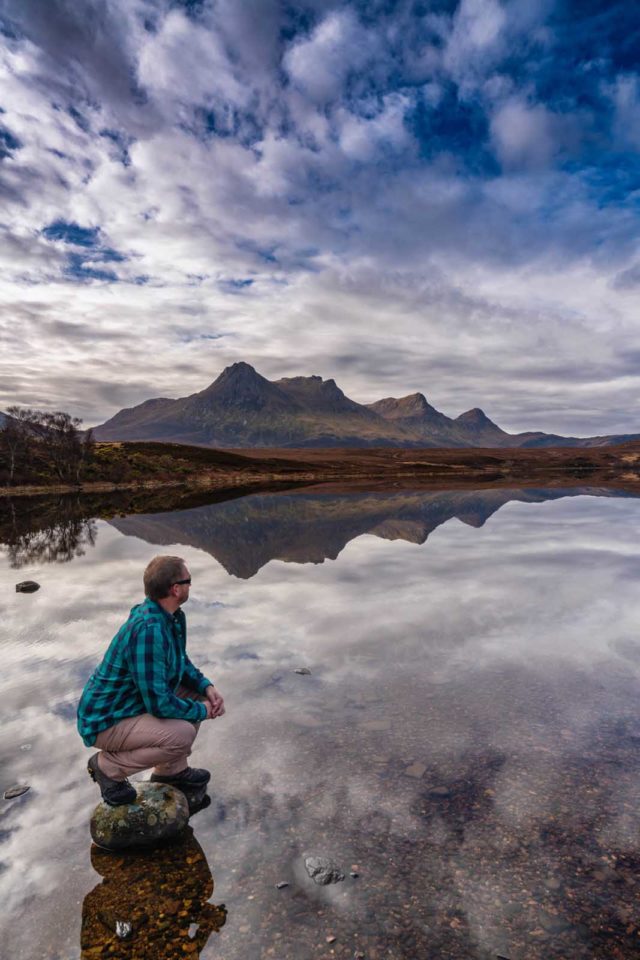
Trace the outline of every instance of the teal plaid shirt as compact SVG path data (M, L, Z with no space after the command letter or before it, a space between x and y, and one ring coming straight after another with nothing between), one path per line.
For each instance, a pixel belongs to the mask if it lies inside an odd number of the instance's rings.
M173 616L148 597L144 602L133 607L128 618L113 639L101 663L88 680L78 705L78 730L86 746L92 746L98 734L123 719L146 713L162 718L181 719L196 723L205 719L206 709L203 703L176 696L175 691L180 684L201 694L211 683L191 662L186 653L186 618L181 608Z

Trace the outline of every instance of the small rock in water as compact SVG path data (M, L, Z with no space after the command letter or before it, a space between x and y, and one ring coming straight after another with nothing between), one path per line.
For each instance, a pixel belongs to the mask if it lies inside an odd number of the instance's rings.
M370 720L360 724L360 726L363 730L372 731L385 731L389 729L391 725L391 720Z
M32 593L40 589L40 584L34 581L28 580L17 583L15 588L16 592L25 593Z
M295 668L294 673L295 673L299 675L311 675L311 671L309 668L305 667Z
M115 932L117 937L121 939L127 939L131 936L133 929L132 924L126 921L117 920L115 924Z
M281 881L276 884L276 888L280 890L285 888L289 886L289 883L286 881Z
M415 762L407 767L404 772L405 776L406 776L418 779L422 777L426 771L426 765L419 762Z
M446 798L451 796L452 791L448 787L444 786L436 786L429 789L429 795L433 797Z
M94 842L103 849L116 850L155 845L178 835L186 828L189 817L189 805L184 793L169 785L146 782L136 784L137 796L134 803L111 807L103 801L95 809L91 818L90 831Z
M31 787L27 784L16 784L6 789L3 794L3 799L8 800L16 798L26 793Z
M307 873L314 882L320 885L325 885L340 882L346 878L340 867L335 861L330 858L322 856L305 856L304 862Z
M566 919L558 915L547 914L540 917L540 924L545 931L552 935L562 934L571 928L571 923Z
M325 939L328 944L332 944L335 943L337 938L333 935L328 935Z

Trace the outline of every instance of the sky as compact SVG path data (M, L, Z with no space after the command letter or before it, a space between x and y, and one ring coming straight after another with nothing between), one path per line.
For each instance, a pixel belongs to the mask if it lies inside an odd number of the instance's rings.
M640 50L637 6L631 2L528 0L300 0L0 0L0 410L11 404L66 410L91 425L153 396L183 397L209 385L229 363L246 360L267 378L315 374L334 379L349 397L363 403L418 391L450 417L477 405L506 430L538 429L581 436L640 430L639 361Z

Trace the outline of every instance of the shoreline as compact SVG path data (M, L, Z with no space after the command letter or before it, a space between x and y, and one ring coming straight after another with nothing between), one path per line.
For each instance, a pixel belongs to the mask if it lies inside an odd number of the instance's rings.
M226 491L234 494L302 487L348 488L354 490L410 489L482 486L562 486L591 485L613 487L640 494L640 441L630 441L616 446L589 448L562 447L505 449L482 448L343 448L218 450L163 444L143 444L151 478L94 479L81 483L24 484L0 487L0 499L139 492L181 491L196 494L220 494ZM132 444L126 446L131 455L139 456L143 445Z

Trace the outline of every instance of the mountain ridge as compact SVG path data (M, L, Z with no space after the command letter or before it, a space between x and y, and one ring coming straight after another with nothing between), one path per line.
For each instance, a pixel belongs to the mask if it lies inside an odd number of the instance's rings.
M417 392L400 398L389 397L367 404L360 404L346 396L334 379L323 380L319 375L287 377L272 381L265 378L248 363L241 361L225 368L216 380L199 392L177 399L153 398L121 411L94 429L95 439L104 441L155 440L232 448L284 447L293 448L318 447L479 447L596 446L613 444L640 438L640 433L579 438L533 431L509 435L477 406L452 419L433 407L422 393Z

